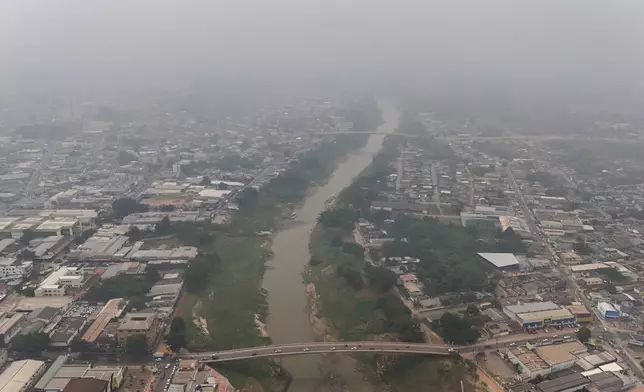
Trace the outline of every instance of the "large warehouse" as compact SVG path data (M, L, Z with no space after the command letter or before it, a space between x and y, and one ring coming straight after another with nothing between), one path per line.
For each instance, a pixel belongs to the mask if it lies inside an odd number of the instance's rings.
M527 329L541 328L551 325L566 325L575 323L575 316L568 310L552 302L549 301L545 302L535 302L523 304L507 306L503 309L504 313Z
M561 307L553 302L549 301L543 302L532 302L514 305L508 305L503 308L503 311L507 316L516 321L517 319L517 315L521 313L525 313L542 311L559 309Z
M519 262L515 255L511 253L478 253L478 256L487 264L500 271L515 271L519 269Z
M46 367L44 362L35 360L28 359L24 360L14 361L0 376L0 392L6 392L25 391L33 385L43 373Z
M620 316L620 312L612 305L606 302L599 302L597 306L597 309L601 316L605 319L618 319Z
M525 313L521 313L517 315L518 317L517 321L526 329L532 329L550 326L569 325L575 323L575 318L570 311L564 308L559 309Z

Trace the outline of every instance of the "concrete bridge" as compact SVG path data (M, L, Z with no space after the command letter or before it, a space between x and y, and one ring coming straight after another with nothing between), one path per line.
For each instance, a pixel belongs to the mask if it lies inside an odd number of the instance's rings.
M354 134L370 134L388 136L397 136L413 138L425 138L446 141L509 141L513 140L520 141L537 141L560 140L574 140L597 141L620 143L640 143L644 140L638 139L630 139L576 135L517 135L495 136L476 136L472 135L434 136L429 134L423 135L403 133L394 132L392 133L387 133L375 131L342 131L340 132L328 132L318 133L318 135L327 135L331 136L335 135Z
M198 360L204 362L222 362L253 358L278 357L293 355L366 352L388 354L420 354L450 356L460 352L470 352L483 349L484 345L461 346L437 345L398 342L359 341L361 342L320 342L273 345L226 350L222 351L181 354L178 358Z

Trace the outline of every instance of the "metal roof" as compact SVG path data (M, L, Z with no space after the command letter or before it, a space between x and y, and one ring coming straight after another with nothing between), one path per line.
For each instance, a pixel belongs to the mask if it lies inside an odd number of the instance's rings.
M519 264L519 262L515 255L511 253L478 253L478 255L495 266L500 268L517 265Z

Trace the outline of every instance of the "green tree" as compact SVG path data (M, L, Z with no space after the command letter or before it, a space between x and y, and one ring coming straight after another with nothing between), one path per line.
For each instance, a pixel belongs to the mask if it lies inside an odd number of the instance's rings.
M362 278L360 273L354 269L346 266L338 266L336 270L337 274L345 280L347 284L355 290L359 290L363 288L363 283Z
M35 292L34 288L30 287L28 287L22 291L23 295L24 295L27 297L35 297Z
M202 180L200 181L199 185L206 186L210 186L211 184L211 180L209 176L203 176Z
M163 235L168 234L172 232L172 225L168 216L164 216L161 221L155 225L155 233Z
M29 242L37 237L37 234L31 229L27 229L25 230L24 230L21 237L20 238L20 244L25 246L29 244Z
M121 150L118 155L117 160L119 164L119 165L123 166L128 164L132 161L134 161L138 160L137 156L134 154L127 151Z
M577 332L577 337L579 341L584 342L584 343L589 341L591 337L591 331L589 328L585 327L580 327L578 331Z
M186 345L186 338L185 333L186 327L185 320L179 317L175 317L172 321L170 327L170 331L168 335L166 340L167 344L171 347L173 351L177 352Z
M368 280L371 287L378 293L387 293L393 288L396 283L397 279L396 275L388 269L380 267L376 267L368 266L365 270L366 276Z
M345 253L353 255L357 258L362 259L364 258L364 248L360 245L356 243L352 242L344 242L342 246L342 251Z
M248 187L239 192L237 196L237 202L241 208L248 209L253 207L258 204L259 198L259 193L256 188Z
M128 354L138 357L142 357L148 354L149 350L148 349L146 337L144 334L134 334L126 338L125 349Z
M333 228L343 228L348 229L353 228L354 223L358 217L358 212L350 208L339 208L323 211L318 218L318 222L320 222L323 226Z
M49 335L45 333L38 332L36 333L31 333L24 335L19 335L13 338L11 342L11 349L14 351L19 352L24 354L35 355L39 354L47 348L49 344L50 340Z
M583 240L579 240L574 243L573 244L573 250L579 254L580 255L589 255L593 253L592 249Z
M88 346L87 342L82 339L78 337L77 337L72 340L72 341L70 345L70 349L73 353L74 352L82 353L88 350Z
M35 257L36 256L34 251L28 249L24 249L19 253L19 257L17 257L21 260L28 260L30 261L34 259Z
M468 303L466 310L467 314L471 315L472 316L476 316L480 314L479 308L474 304L470 303L469 305Z
M452 313L448 312L442 315L440 319L433 322L432 326L443 338L446 342L456 344L472 344L476 342L480 336L480 332L473 327L468 321Z
M136 242L142 240L144 236L143 232L136 226L132 226L128 231L126 235L131 242Z
M134 213L147 212L148 208L146 205L138 203L137 201L131 198L120 198L115 200L112 204L112 211L115 217L122 218L130 214Z
M160 280L161 279L161 275L157 269L155 268L151 268L150 269L149 264L145 270L145 279L150 282L156 282Z
M209 276L219 267L221 260L218 254L214 253L206 255L200 255L194 260L191 263L184 273L185 290L191 293L198 293L204 290L209 285Z

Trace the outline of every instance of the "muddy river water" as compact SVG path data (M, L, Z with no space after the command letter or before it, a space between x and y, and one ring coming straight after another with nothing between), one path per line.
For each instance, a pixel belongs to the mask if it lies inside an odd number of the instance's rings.
M370 136L366 145L348 156L336 169L325 184L311 192L296 213L295 222L276 234L272 242L273 259L268 262L263 284L268 293L269 316L267 326L274 344L315 341L315 337L309 321L305 288L301 275L310 258L309 249L309 242L311 231L315 226L317 217L325 208L325 201L341 191L367 166L371 163L373 156L381 149L385 135L374 134ZM333 372L340 375L352 392L363 392L372 391L372 387L359 372L355 372L356 361L347 355L336 355L323 366L321 356L311 354L284 358L282 363L294 378L288 392L310 392L315 390L324 374L330 367ZM378 127L378 132L392 133L398 126L399 113L394 105L386 101L379 100L378 104L382 112L383 123Z

